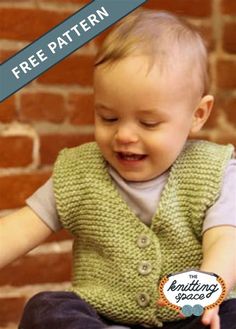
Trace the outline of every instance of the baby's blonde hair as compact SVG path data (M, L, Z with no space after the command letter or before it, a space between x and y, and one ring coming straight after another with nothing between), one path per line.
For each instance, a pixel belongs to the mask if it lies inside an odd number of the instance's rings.
M118 23L116 28L106 37L98 52L95 62L96 67L103 64L112 64L126 57L134 55L148 55L152 64L157 62L162 70L169 64L174 65L180 60L182 64L189 64L186 67L186 74L192 75L194 79L198 78L198 88L202 96L208 93L208 64L206 47L204 41L198 31L192 26L182 19L170 13L162 11L146 10L139 10L134 13L129 15Z

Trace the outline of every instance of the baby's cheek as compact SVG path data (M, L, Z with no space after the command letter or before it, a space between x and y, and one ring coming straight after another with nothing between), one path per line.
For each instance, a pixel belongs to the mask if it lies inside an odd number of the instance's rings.
M97 141L102 141L106 139L107 133L106 129L104 129L101 125L97 124L96 126L95 124L95 137Z
M160 152L160 151L162 152L166 150L167 149L171 148L173 143L173 139L170 131L170 133L165 134L161 133L157 134L152 139L150 144L151 144L153 148Z

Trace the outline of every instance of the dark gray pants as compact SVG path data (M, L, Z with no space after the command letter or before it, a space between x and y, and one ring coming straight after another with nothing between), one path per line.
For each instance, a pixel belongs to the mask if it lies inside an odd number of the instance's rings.
M111 328L116 329L120 328L145 329L144 327L137 325L132 326L123 324L114 323L100 316L90 305L73 293L69 292L42 292L30 299L26 305L19 327L19 329L100 329ZM221 329L236 329L236 299L233 299L223 302L220 306ZM211 328L208 326L204 326L201 322L201 318L192 316L183 320L172 322L164 323L162 329L196 329Z

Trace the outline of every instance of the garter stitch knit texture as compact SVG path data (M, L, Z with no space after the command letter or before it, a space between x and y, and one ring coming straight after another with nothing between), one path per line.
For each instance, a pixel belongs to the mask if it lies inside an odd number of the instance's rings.
M186 144L184 149L171 168L169 178L162 194L159 205L150 228L141 222L131 210L119 194L107 170L107 165L96 143L89 143L75 148L62 150L55 164L53 176L54 189L59 216L62 223L75 237L73 250L74 262L72 291L78 294L89 303L101 314L119 323L134 324L138 323L153 326L161 326L163 321L179 320L176 312L166 307L158 307L156 303L158 296L158 285L160 280L164 275L189 269L199 269L202 259L201 234L202 226L206 211L216 200L219 194L225 167L233 152L233 146L223 146L203 141L194 141Z

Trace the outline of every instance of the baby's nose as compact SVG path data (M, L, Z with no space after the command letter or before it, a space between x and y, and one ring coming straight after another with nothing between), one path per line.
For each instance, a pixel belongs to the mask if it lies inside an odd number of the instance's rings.
M127 125L123 125L119 127L116 133L115 138L117 142L123 144L134 143L138 141L138 135L134 127Z

